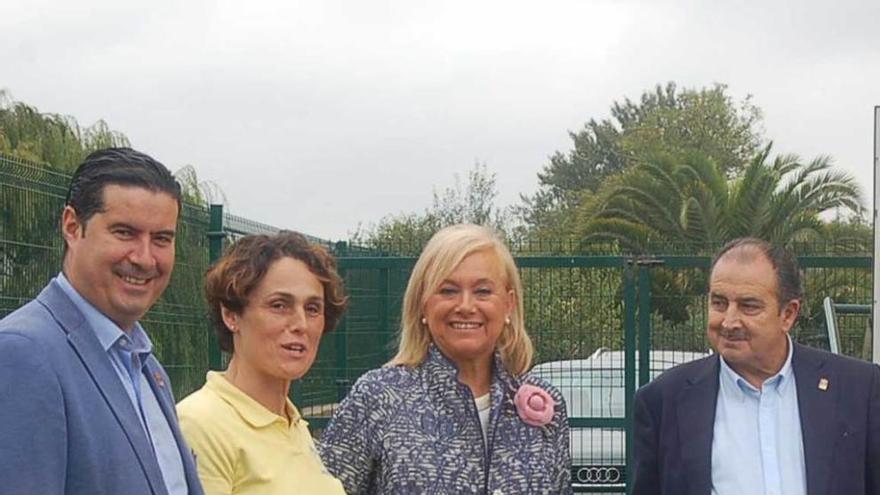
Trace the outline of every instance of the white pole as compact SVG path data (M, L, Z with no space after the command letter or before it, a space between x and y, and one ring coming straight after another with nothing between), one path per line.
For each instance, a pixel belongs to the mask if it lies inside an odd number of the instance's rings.
M878 225L878 199L880 199L880 106L875 106L874 113L875 120L874 125L874 164L873 225L874 239L873 262L874 275L873 276L873 307L872 311L873 321L873 362L880 364L880 307L878 307L878 301L880 301L880 266L880 225Z

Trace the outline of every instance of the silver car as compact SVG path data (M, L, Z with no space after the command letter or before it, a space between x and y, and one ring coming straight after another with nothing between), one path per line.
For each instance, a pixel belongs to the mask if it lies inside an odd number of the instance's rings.
M624 352L601 348L585 359L546 362L535 366L532 372L556 386L565 397L569 418L625 419ZM587 428L571 428L572 483L576 491L623 492L625 488L626 463L625 434L624 428L610 426ZM651 379L675 365L704 357L708 353L685 351L655 350L650 353ZM638 357L636 357L636 374L638 374Z

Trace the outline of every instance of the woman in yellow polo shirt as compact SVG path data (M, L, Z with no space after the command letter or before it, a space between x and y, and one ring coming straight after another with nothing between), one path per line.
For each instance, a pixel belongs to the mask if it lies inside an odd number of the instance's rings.
M260 235L248 236L238 240L206 274L205 288L220 346L233 355L225 372L209 372L204 386L180 402L177 407L182 431L195 454L199 476L207 495L302 493L315 494L344 494L342 485L326 471L317 453L305 421L288 397L291 382L305 375L314 362L321 336L335 326L345 309L342 281L336 272L335 261L323 247L311 243L298 233L284 232L273 236Z

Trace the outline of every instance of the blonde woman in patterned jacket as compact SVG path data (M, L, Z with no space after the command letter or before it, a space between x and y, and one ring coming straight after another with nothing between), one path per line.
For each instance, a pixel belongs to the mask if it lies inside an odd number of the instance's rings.
M318 448L328 470L342 482L348 494L546 494L571 493L569 435L565 405L561 394L549 384L528 374L534 349L524 328L521 280L510 252L492 230L475 225L456 225L437 232L426 246L414 268L404 298L398 353L386 367L368 372L357 381L322 435Z

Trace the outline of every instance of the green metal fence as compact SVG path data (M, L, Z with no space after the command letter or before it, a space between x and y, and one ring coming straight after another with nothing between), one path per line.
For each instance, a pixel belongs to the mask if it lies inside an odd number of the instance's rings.
M627 256L608 248L573 246L520 245L513 249L523 280L527 327L536 345L536 371L560 387L566 396L572 425L573 480L579 488L596 492L621 492L627 487L626 462L632 451L630 429L633 395L637 387L668 367L703 355L709 350L705 337L708 256L682 255L678 249L655 255ZM355 380L365 371L382 365L393 355L403 293L419 246L408 246L405 257L392 255L397 249L363 249L313 238L335 251L350 300L349 310L337 329L323 337L316 363L306 377L293 385L292 398L319 432ZM226 358L217 350L202 294L202 277L210 261L219 257L224 246L245 234L276 232L277 228L224 213L221 207L184 206L177 239L177 260L169 289L144 319L159 358L169 371L178 399L201 386L206 370L224 368ZM60 270L61 242L57 224L69 178L48 168L0 156L0 318L28 301ZM807 299L793 338L814 346L828 348L822 302L828 296L841 305L863 305L872 302L871 253L833 255L802 248L798 259L805 271ZM871 316L858 311L839 319L840 346L844 354L865 358Z
M560 387L567 399L572 429L573 480L581 491L622 493L627 487L626 467L631 450L630 424L634 391L667 368L706 355L710 350L705 336L706 316L706 288L710 258L705 256L542 255L518 250L514 257L523 277L527 327L536 345L536 371ZM306 380L293 386L298 404L309 406L311 426L321 429L350 384L365 371L383 365L392 355L402 296L415 257L349 255L339 248L339 264L351 297L350 312L336 331L324 337L318 360ZM855 303L871 302L871 258L867 256L799 256L808 291L801 318L792 333L796 340L821 348L828 348L821 302L828 294ZM865 314L842 329L843 352L859 358L868 327Z

